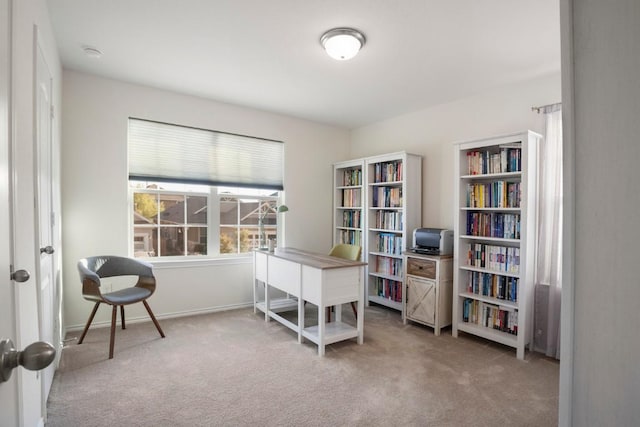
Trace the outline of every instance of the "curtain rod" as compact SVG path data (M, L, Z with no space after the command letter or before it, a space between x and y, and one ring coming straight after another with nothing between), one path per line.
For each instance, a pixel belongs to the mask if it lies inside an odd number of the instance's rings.
M550 104L539 106L535 106L531 107L531 110L537 113L543 112L543 110L546 110L559 107L563 104L559 103L552 103L554 104Z

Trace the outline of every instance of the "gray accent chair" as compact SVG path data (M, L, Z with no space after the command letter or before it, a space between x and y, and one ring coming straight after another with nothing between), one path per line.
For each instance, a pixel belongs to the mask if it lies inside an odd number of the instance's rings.
M153 273L151 264L131 258L115 256L95 256L82 259L77 263L82 285L83 298L96 303L77 344L82 344L101 302L112 306L112 312L109 359L113 359L117 311L118 305L121 310L121 319L122 329L126 329L125 320L124 306L135 303L142 302L162 338L166 337L146 300L154 293L156 286L156 280ZM101 293L101 278L112 277L116 276L138 276L138 280L135 286L108 293Z

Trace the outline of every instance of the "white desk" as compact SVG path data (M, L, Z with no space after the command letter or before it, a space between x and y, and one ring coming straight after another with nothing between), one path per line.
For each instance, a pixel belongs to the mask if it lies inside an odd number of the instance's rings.
M254 286L254 312L261 311L265 313L265 321L273 319L297 332L300 344L306 338L318 345L318 355L324 355L325 345L356 337L358 344L363 344L364 306L363 298L364 292L364 262L348 260L291 248L280 248L272 252L258 250L254 251L254 266L253 270ZM341 321L341 304L357 301L357 324L356 328ZM318 307L318 325L309 327L304 326L304 304L305 300ZM298 324L293 323L277 313L288 311L298 308ZM271 299L269 295L269 286L278 289L294 298ZM336 306L336 322L326 323L326 307ZM265 283L264 301L258 301L257 282Z

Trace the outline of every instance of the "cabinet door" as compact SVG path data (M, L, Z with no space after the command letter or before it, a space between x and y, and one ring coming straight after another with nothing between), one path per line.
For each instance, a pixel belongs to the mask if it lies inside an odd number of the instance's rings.
M425 323L431 325L435 324L436 287L434 281L412 276L407 276L407 311L406 315L409 319Z

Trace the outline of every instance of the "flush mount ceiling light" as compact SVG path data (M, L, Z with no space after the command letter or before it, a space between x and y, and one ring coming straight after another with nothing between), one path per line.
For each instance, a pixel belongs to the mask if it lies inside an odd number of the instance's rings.
M351 28L335 28L326 32L321 36L320 41L329 56L337 60L347 60L353 58L364 45L365 43L365 36L360 32Z
M86 46L81 46L83 51L88 57L97 59L101 57L102 56L102 52L98 49L94 47L85 45Z

